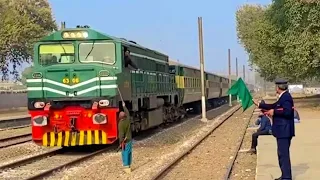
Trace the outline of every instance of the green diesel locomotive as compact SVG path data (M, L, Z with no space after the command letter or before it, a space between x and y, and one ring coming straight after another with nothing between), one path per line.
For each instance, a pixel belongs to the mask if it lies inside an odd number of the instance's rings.
M99 32L88 27L77 27L57 31L41 39L34 47L34 67L31 74L27 77L28 95L28 107L32 120L32 138L35 143L45 146L70 146L112 143L117 140L117 115L122 105L121 101L124 100L131 114L132 130L138 132L165 123L174 121L184 116L187 109L200 110L201 92L200 73L198 69L170 61L168 56L140 45L135 42L110 36ZM205 73L206 83L206 97L209 103L213 105L227 101L228 79L211 73ZM131 69L134 63L139 69ZM130 50L130 57L126 55Z

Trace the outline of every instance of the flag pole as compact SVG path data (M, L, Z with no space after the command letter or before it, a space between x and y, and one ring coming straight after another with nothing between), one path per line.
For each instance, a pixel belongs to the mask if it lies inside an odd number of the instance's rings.
M229 48L228 51L228 60L229 74L229 90L231 87L231 53ZM229 94L229 105L231 108L232 104L232 96L233 95Z
M204 58L203 45L203 41L202 24L202 17L198 17L198 24L199 46L200 62L201 80L201 92L202 98L201 96L202 113L202 117L201 121L203 122L207 122L206 113L206 108L205 95L205 91L204 74Z

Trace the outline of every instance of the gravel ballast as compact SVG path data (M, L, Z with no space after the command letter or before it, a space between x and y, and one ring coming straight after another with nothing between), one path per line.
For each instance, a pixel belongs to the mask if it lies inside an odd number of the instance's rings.
M50 150L52 150L52 148L48 148L39 146L31 142L26 142L28 143L24 143L17 145L12 146L5 148L0 149L0 160L1 158L0 166L8 164L16 161L19 160L32 156L46 152Z
M31 133L31 127L25 127L21 128L6 130L1 130L0 133L0 139L7 138L20 135Z
M256 167L256 163L257 159L256 154L253 154L245 152L239 152L239 153L235 161L230 178L232 180L254 180L255 178L256 170L255 172ZM256 132L256 129L247 128L243 143L240 149L243 150L248 150L251 148L252 136L253 133ZM257 119L258 118L258 114L254 114L251 119L250 121L250 125L254 125L254 123Z

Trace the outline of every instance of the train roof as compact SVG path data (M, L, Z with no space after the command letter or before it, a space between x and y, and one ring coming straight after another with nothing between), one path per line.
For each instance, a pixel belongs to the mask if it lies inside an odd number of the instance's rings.
M183 64L181 64L181 63L174 60L169 60L169 65L177 65L188 68L193 69L199 70L200 72L200 68L198 68L191 66ZM206 73L217 76L221 77L226 78L226 77L213 73L205 71Z
M40 41L41 42L43 42L55 40L61 41L66 40L98 40L111 40L115 41L120 42L127 45L136 47L142 49L152 51L160 55L168 57L168 55L167 55L155 50L147 48L139 44L134 41L128 40L124 38L120 38L106 34L100 32L90 28L68 28L56 31L55 31L47 36L43 37ZM88 33L86 38L75 38L73 39L69 37L68 38L64 38L63 35L64 32L68 32L70 33L74 32L75 33L82 32L86 32Z

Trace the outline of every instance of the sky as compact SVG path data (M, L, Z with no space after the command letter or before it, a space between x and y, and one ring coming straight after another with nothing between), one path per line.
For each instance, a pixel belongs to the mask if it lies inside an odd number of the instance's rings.
M200 15L203 20L204 55L205 61L205 70L215 73L224 74L228 73L228 48L231 48L232 69L235 73L235 58L238 57L239 72L242 72L242 64L247 65L247 54L237 40L235 14L238 8L245 3L256 4L268 4L272 0L224 0L220 1L206 0L197 1L193 0L161 0L156 1L144 0L119 0L115 1L107 0L92 0L88 1L80 0L49 0L57 23L59 26L61 21L65 21L67 27L75 27L78 25L88 25L92 28L113 36L120 37L135 41L139 44L166 54L172 59L177 60L181 63L199 67L198 23L197 19Z

